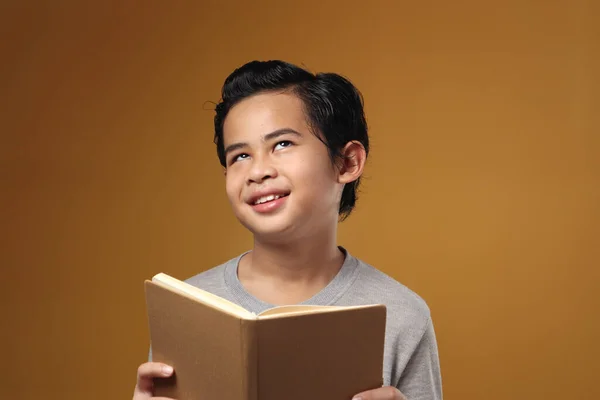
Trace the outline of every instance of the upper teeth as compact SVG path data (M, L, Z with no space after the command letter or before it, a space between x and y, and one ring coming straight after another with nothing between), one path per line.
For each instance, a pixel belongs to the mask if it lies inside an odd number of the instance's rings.
M254 204L261 204L270 201L275 200L281 197L284 197L281 195L267 195L269 196L265 196L261 197L254 202Z

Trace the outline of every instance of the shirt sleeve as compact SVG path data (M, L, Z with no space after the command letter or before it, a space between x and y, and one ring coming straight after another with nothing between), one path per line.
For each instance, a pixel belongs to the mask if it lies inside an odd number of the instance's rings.
M431 318L429 318L423 334L404 371L398 383L397 388L406 396L408 400L443 400L442 383L438 349L435 332Z

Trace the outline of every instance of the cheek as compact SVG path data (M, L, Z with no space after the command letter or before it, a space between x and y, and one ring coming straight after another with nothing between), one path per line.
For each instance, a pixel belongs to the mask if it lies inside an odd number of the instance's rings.
M336 176L328 160L312 159L308 159L299 165L302 167L296 169L296 184L301 184L306 190L309 198L317 197L323 200L333 191L335 191L336 183Z
M240 187L239 180L232 174L228 174L225 179L225 188L226 194L230 202L236 201L240 196Z

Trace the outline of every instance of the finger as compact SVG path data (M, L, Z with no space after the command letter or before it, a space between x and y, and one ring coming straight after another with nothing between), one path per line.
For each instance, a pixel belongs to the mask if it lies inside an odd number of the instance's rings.
M153 378L164 377L168 377L172 375L174 369L170 366L162 363L152 362L142 364L138 367L135 391L136 396L141 394L151 396L153 391Z
M396 388L392 386L385 386L383 387L363 392L354 396L352 400L407 400L405 396Z
M149 362L143 364L139 366L137 373L139 378L148 378L167 377L171 376L173 372L173 368L167 364L155 362Z

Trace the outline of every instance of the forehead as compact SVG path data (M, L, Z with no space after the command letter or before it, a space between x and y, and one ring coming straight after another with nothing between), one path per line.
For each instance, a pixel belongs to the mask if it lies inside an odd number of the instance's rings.
M282 128L290 128L300 132L306 132L308 127L302 101L297 96L287 93L262 93L250 97L243 100L231 108L225 120L223 128L224 140L225 145L242 140L249 141L260 138L264 135Z

